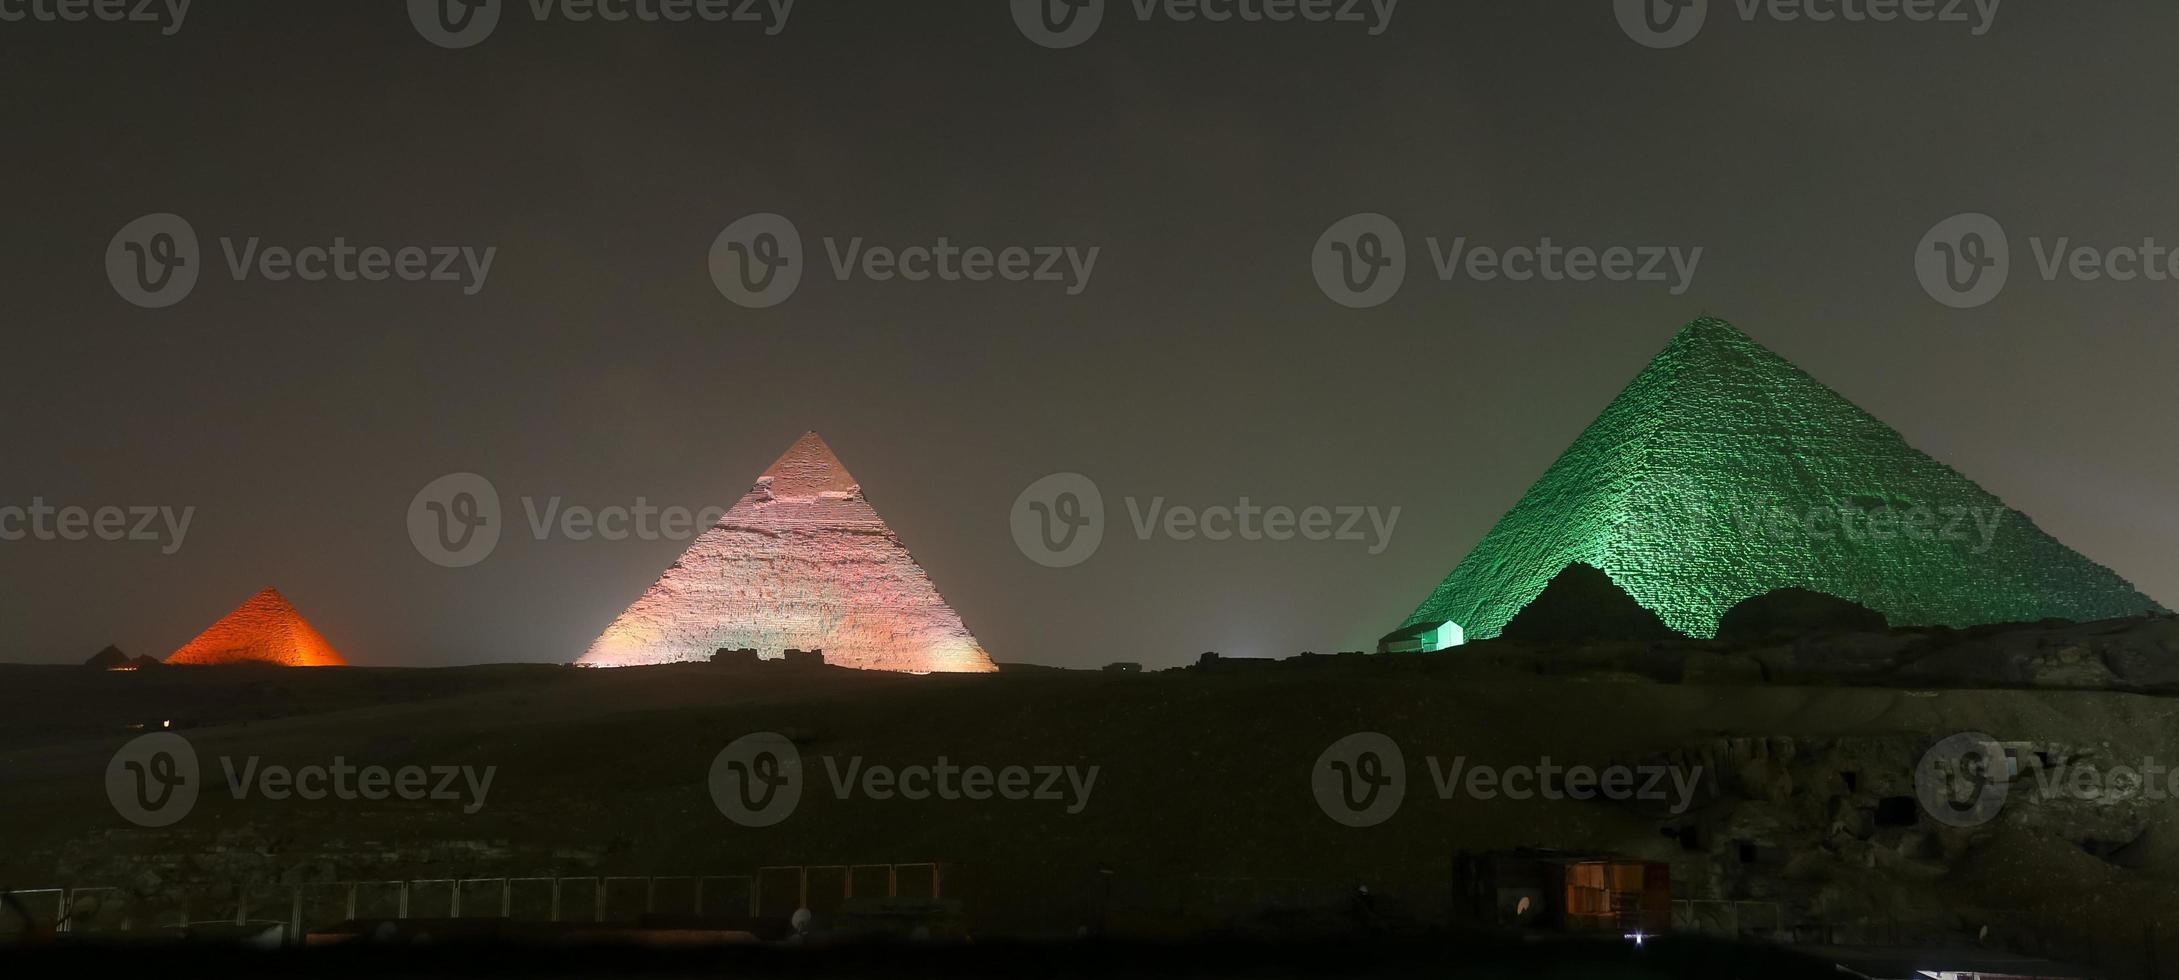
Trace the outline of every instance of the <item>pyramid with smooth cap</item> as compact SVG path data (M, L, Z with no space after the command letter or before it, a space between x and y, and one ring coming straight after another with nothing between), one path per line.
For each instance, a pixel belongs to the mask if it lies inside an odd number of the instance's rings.
M718 650L756 649L765 658L779 658L787 650L822 651L827 665L914 673L994 671L996 667L897 536L865 500L860 486L816 432L809 432L772 464L717 524L702 534L670 569L606 629L579 662L588 666L625 666L710 660Z
M167 665L216 665L259 663L295 667L345 666L347 662L279 591L266 588L167 658Z
M1734 604L1779 588L1805 589L1857 602L1884 615L1892 627L1976 625L2061 619L2089 621L2164 611L2117 574L2069 548L1957 471L1908 445L1896 431L1721 319L1689 323L1574 442L1401 626L1458 622L1469 640L1493 638L1563 570L1577 561L1599 569L1676 631L1707 638Z

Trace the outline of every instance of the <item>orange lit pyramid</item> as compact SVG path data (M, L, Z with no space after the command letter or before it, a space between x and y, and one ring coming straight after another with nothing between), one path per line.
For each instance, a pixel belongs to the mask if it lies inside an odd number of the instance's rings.
M671 568L606 630L579 662L587 666L624 666L707 660L719 649L751 649L774 659L788 649L822 650L828 665L917 673L994 671L994 664L898 538L864 499L860 486L816 432L797 440L714 527L702 534Z
M347 662L283 595L268 587L209 628L165 660L170 665L217 665L243 663L262 663L295 667L345 666Z

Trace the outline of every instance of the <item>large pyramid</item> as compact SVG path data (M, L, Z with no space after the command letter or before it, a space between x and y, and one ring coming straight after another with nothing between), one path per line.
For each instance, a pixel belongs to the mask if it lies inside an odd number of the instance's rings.
M242 663L264 663L295 667L345 666L347 662L277 589L266 588L167 658L167 665L216 665Z
M1600 569L1673 628L1696 637L1713 637L1722 614L1744 599L1780 588L1801 587L1862 603L1898 626L1963 626L2059 618L2086 621L2162 610L2112 571L2066 547L1959 473L1908 445L1898 433L1724 321L1706 318L1690 323L1599 416L1406 621L1402 628L1456 621L1470 640L1492 638L1562 570L1578 561Z
M752 648L771 658L788 649L822 650L828 665L918 673L994 671L994 664L891 529L865 501L860 487L817 433L810 432L789 448L715 526L701 535L671 568L603 633L580 662L592 666L621 666L707 660L718 650Z

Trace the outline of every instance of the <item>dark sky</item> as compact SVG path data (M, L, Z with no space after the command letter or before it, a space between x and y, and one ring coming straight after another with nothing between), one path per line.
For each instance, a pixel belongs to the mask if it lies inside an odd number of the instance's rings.
M1691 44L1657 51L1631 41L1607 3L1401 3L1381 37L1356 24L1144 22L1118 0L1087 44L1058 51L1029 42L1000 1L800 0L778 37L753 24L545 23L511 0L494 35L466 51L428 44L396 1L198 0L173 37L150 25L0 22L6 370L0 504L197 507L180 551L140 542L0 541L0 660L77 661L107 643L162 656L262 586L280 586L353 661L370 665L573 660L686 542L533 540L518 501L725 506L804 429L820 430L997 660L1072 665L1359 649L1398 623L1682 323L1704 312L1729 319L2158 599L2179 602L2173 380L2179 282L2044 281L2028 241L2179 245L2171 53L2179 7L2161 2L2003 4L1984 37L1967 24L1750 22L1722 0ZM1684 296L1655 283L1439 282L1429 272L1424 236L1492 244L1682 245L1706 250ZM472 245L499 249L481 293L444 283L234 281L218 239L279 244ZM1102 250L1081 296L1049 283L835 281L822 242L1075 246ZM1124 501L1402 508L1382 554L1357 541L1137 541ZM1357 211L1392 216L1415 254L1404 289L1383 307L1348 310L1318 290L1309 261L1320 234ZM448 570L421 558L404 523L420 488L458 471L487 475L510 511L504 540L482 565ZM1925 231L1963 211L2000 219L2014 248L2011 281L1994 303L1956 311L1924 294L1913 260ZM1016 549L1008 513L1030 482L1070 470L1094 478L1109 510L1104 544L1084 565L1046 570ZM769 310L729 303L706 271L714 236L757 211L791 217L810 252L800 291ZM141 310L108 283L105 250L130 221L162 211L185 216L204 243L204 279L176 306Z

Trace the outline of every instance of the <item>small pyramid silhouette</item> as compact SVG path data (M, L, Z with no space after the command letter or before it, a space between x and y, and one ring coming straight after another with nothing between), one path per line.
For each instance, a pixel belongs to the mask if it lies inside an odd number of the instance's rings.
M110 645L85 661L84 666L89 668L103 670L113 670L126 667L131 661L127 654L116 646Z
M892 530L863 498L860 486L818 434L809 431L772 464L717 525L700 535L678 561L609 627L578 662L594 667L708 661L721 649L755 649L773 658L790 649L822 652L828 665L918 673L994 671L994 664Z
M2086 621L2163 611L2121 577L2060 543L1965 476L1908 445L1897 432L1721 319L1703 318L1688 324L1578 438L1403 624L1458 622L1470 640L1495 637L1560 571L1577 562L1595 566L1675 629L1696 637L1714 637L1722 614L1744 599L1784 588L1805 589L1857 602L1884 615L1893 626L1966 626L2057 618Z
M243 663L263 663L297 667L346 666L346 661L279 591L268 587L213 625L164 661L170 665L217 665Z

